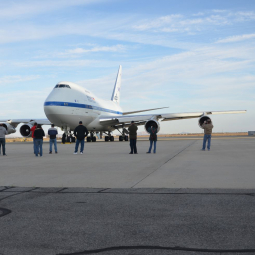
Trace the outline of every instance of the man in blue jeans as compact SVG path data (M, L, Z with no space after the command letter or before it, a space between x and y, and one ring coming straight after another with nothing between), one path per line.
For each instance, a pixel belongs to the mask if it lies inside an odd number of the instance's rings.
M153 142L154 144L154 148L153 153L156 153L157 136L157 128L152 126L150 128L149 127L147 131L150 133L149 141L150 139L150 145L149 149L147 153L151 153Z
M75 128L74 133L75 138L76 136L76 141L75 152L72 154L77 154L79 146L80 142L81 143L80 154L83 154L84 146L84 140L87 135L88 135L88 131L86 127L82 125L82 121L80 121L78 126Z
M3 125L4 124L0 123L0 155L1 153L1 148L2 146L3 156L7 156L5 152L5 135L9 134L8 133L6 129Z
M52 144L54 144L55 153L59 153L57 151L57 144L56 137L58 133L57 129L54 126L54 124L51 124L51 128L48 131L48 135L50 135L50 143L49 154L52 154Z
M211 120L212 119L207 119L202 126L202 127L204 130L204 135L203 144L202 151L205 151L206 145L206 141L207 143L207 147L208 151L210 151L211 139L212 130L214 126L212 125Z

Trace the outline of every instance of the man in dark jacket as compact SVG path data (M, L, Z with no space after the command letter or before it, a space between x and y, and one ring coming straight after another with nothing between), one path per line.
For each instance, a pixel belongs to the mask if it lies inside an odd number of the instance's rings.
M51 128L49 129L48 130L48 135L50 135L50 142L49 153L52 154L52 144L54 144L55 153L57 153L57 145L56 136L58 133L57 129L54 126L54 124L51 124Z
M36 149L35 153L37 158L38 157L39 152L41 157L43 153L42 146L43 142L43 138L45 135L44 131L41 126L42 125L38 124L36 130L34 131L35 141Z
M3 125L4 124L0 123L0 155L1 153L1 147L2 145L3 155L3 156L7 156L5 152L5 135L9 134L8 133L6 129Z
M157 128L156 128L152 126L149 129L148 127L148 131L150 134L149 141L150 139L150 145L149 149L147 153L151 153L153 142L154 144L154 148L153 152L156 153L156 149L157 137Z
M35 149L36 147L35 142L34 131L35 131L37 127L37 123L36 121L31 129L32 134L31 135L33 139L33 144L34 154L36 154Z
M134 122L135 121L132 121L130 127L128 128L129 132L130 145L131 151L129 154L137 154L137 149L136 145L137 139L137 131L138 129Z
M76 138L76 143L75 150L74 154L77 154L79 145L81 142L80 154L83 154L84 146L84 138L88 135L88 131L86 127L82 125L82 121L80 121L78 126L76 127L74 131L74 135Z

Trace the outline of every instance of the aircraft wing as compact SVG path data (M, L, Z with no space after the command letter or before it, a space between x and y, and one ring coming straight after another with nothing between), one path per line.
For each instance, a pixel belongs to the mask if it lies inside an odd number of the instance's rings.
M123 115L127 115L137 113L148 111L156 110L161 109L168 108L170 107L160 107L162 108L158 108L148 109L142 110L127 112L123 112Z
M142 125L148 121L148 120L153 119L164 121L167 121L184 119L199 118L203 116L219 114L233 114L244 113L247 111L245 110L234 110L230 111L205 111L189 113L174 113L152 114L141 115L115 116L100 117L100 124L107 126L121 127L125 127L130 125L131 121L133 121L138 125Z
M32 123L37 122L38 124L45 125L49 125L52 123L47 119L6 119L4 120L0 120L0 124L1 122L4 123L8 123L14 125L12 126L16 126L21 123L30 123L30 122Z

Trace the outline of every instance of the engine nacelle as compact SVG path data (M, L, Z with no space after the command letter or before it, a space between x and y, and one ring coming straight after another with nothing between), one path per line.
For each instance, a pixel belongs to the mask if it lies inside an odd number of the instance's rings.
M202 127L202 126L206 120L207 122L208 119L212 120L207 116L203 116L198 120L198 124L201 129Z
M158 121L156 120L150 119L152 120L147 121L144 126L146 132L149 133L148 131L148 127L149 128L152 126L157 129L157 133L158 133L160 129L160 125Z
M13 126L8 123L3 123L3 127L5 127L5 128L8 132L8 134L15 133L16 131L16 130Z
M20 132L23 137L31 137L32 134L31 129L33 126L32 124L28 123L23 125L20 127Z

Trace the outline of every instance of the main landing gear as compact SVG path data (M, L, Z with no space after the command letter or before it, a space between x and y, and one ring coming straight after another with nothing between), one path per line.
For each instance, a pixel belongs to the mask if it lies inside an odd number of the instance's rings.
M87 142L96 142L96 137L94 136L94 132L90 132L90 136L87 136Z
M126 135L122 136L119 136L119 141L128 141L128 136Z
M111 141L112 143L114 140L114 138L111 134L111 132L108 132L108 135L105 136L105 142Z
M130 133L123 127L122 129L122 133L119 129L117 129L121 134L121 136L119 136L119 141L128 141L128 137L129 136L125 135Z

